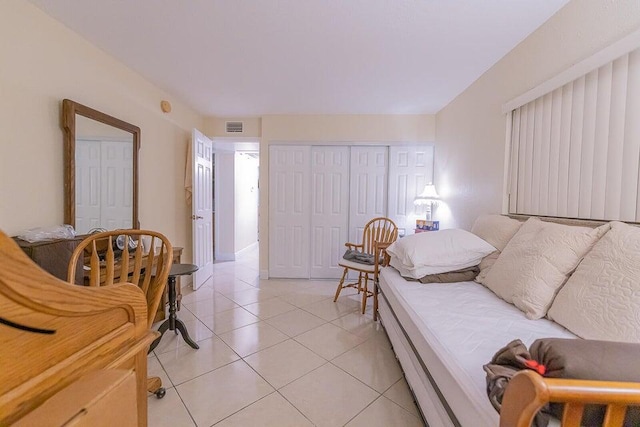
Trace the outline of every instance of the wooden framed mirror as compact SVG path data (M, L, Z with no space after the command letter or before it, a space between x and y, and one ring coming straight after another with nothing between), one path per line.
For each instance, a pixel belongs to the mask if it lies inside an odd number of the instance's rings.
M62 118L64 133L64 222L73 226L78 234L86 234L96 229L116 229L139 228L138 211L138 156L140 145L140 128L116 118L68 99L63 99Z

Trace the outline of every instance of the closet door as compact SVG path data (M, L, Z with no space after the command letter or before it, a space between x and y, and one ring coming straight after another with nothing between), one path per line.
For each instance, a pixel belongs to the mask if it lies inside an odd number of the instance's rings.
M269 165L269 277L309 278L310 250L309 232L310 226L310 175L309 171L311 146L270 146Z
M433 182L434 149L433 145L422 145L418 146L390 146L389 156L390 160L389 169L389 208L388 215L398 226L400 235L413 234L415 227L415 219L420 218L424 219L425 212L423 207L415 207L413 203L416 196L421 193L425 185Z
M311 241L310 278L339 278L342 273L343 269L337 265L345 250L344 244L348 239L349 197L349 148L342 146L313 146L311 150Z
M373 218L387 215L387 191L388 157L388 146L352 146L351 150L350 171L350 198L349 221L349 241L356 243L361 243L364 225Z

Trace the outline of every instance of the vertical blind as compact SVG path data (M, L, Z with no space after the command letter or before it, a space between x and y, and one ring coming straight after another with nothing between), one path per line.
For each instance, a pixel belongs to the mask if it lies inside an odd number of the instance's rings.
M509 193L509 212L534 215L629 221L640 221L640 52L639 48L580 77L512 111L511 138L511 159Z

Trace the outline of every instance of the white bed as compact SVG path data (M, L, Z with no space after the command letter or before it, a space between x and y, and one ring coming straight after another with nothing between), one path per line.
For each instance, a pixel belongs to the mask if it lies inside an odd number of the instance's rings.
M519 337L528 347L536 338L549 337L576 338L573 334L555 323L545 319L529 321L519 309L503 301L483 286L474 282L443 284L424 284L406 281L394 268L388 267L381 270L379 285L381 293L379 299L379 314L425 419L431 427L459 425L466 427L497 426L499 421L498 414L490 404L485 391L485 374L481 366L490 361L495 352L512 340Z

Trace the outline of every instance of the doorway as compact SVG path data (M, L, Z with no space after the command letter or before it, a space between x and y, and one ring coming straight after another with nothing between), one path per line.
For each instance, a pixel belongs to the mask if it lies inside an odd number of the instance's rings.
M259 193L258 185L259 169L259 142L231 141L221 138L214 139L215 167L213 176L214 208L214 251L216 261L229 261L236 260L237 256L253 249L257 249L258 243L258 227Z

